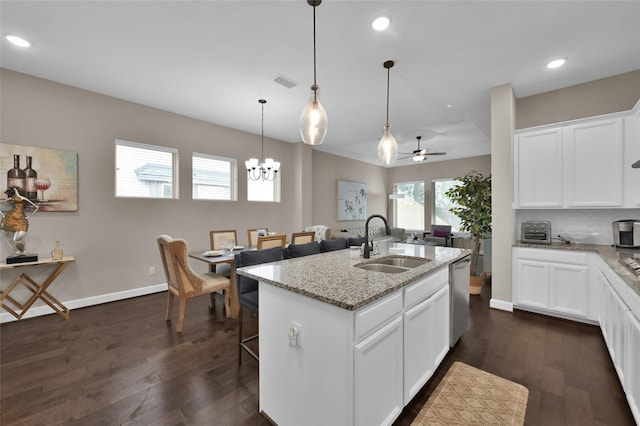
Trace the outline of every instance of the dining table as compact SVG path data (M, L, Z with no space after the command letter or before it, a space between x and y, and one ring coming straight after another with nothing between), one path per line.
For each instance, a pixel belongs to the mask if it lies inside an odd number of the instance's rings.
M188 253L189 257L206 263L210 265L215 269L215 265L222 264L230 264L230 282L231 286L230 293L230 317L235 319L238 318L240 310L236 281L235 262L235 255L246 250L256 250L256 247L244 247L231 250L204 250L192 251ZM211 252L216 252L215 255L210 255Z

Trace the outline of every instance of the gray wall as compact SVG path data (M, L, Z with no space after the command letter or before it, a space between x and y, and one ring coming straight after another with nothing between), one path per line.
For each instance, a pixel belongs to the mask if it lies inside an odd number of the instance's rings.
M51 290L62 302L89 298L89 303L102 295L139 289L165 282L155 238L163 233L187 239L192 249L204 249L209 247L209 229L237 229L239 243L247 244L246 228L261 226L289 234L311 224L310 189L312 149L306 146L265 139L265 152L282 162L282 203L246 202L244 160L260 154L260 136L216 125L2 69L0 76L2 85L0 141L4 143L70 150L78 152L79 172L79 210L75 212L40 212L30 219L28 250L47 258L55 240L59 240L66 254L77 256L77 262L66 269ZM114 195L114 138L180 148L180 200L116 199ZM237 202L191 200L191 155L193 151L238 158L239 185ZM4 289L18 272L3 270L0 285ZM37 267L27 271L37 277L43 277L51 267ZM0 242L0 254L3 258L10 254L8 244ZM156 267L156 275L148 275L149 266ZM194 266L203 272L206 267L195 262Z

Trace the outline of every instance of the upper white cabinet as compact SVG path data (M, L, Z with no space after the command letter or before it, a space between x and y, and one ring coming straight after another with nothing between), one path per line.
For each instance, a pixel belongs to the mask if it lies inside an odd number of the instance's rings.
M621 118L616 119L601 120L570 126L563 130L563 139L566 156L564 162L566 195L565 202L567 207L623 207L623 169L624 161L623 152L624 148L623 127L623 122Z
M562 182L563 164L562 129L557 128L523 133L516 136L515 148L516 192L516 203L523 208L560 208L563 204L563 187L560 183Z
M640 169L630 170L629 158L639 154L640 132L638 128L638 111L614 114L536 128L516 131L514 142L514 173L515 185L514 204L516 208L607 208L636 207L640 205Z

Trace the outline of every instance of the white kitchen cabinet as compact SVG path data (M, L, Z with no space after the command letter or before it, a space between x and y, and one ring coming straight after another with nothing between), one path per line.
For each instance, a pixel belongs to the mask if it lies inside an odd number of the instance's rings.
M517 135L514 146L515 160L514 164L515 172L515 203L521 208L561 208L563 204L563 184L561 186L563 169L562 128L552 128L538 131L526 132Z
M625 149L624 114L615 114L531 129L520 130L516 133L514 143L514 174L515 186L514 203L516 208L617 208L629 206L625 199L625 185L630 185L628 174L624 172L625 158Z
M367 338L355 345L354 350L355 394L355 425L390 425L400 413L404 405L403 400L403 319L399 314L397 317Z
M564 161L565 175L565 199L567 207L622 207L623 203L624 149L623 118L615 118L602 120L598 119L584 123L569 126L564 129L563 139L565 151Z
M450 306L449 293L449 286L445 284L433 295L405 312L404 317L404 402L406 405L431 377L449 349L449 310Z
M526 248L513 248L513 291L515 307L572 319L589 319L589 293L592 292L588 277L588 253Z
M625 374L626 382L625 390L626 396L636 423L640 422L640 362L638 362L640 355L640 322L632 311L627 311L627 316L626 320L627 324L627 335L626 339L627 345L626 361L627 361Z
M604 279L603 286L603 314L604 324L603 329L606 329L606 335L603 330L603 335L616 371L623 387L625 386L625 364L626 350L625 343L626 335L627 314L628 308L609 280L603 275Z

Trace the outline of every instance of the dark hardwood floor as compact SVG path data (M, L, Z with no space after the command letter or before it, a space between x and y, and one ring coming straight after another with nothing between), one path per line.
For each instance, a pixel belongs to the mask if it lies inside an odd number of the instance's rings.
M0 328L0 408L2 425L260 425L269 423L258 411L258 363L244 353L242 367L237 366L237 320L224 319L220 302L216 311L209 311L207 297L189 299L183 334L175 334L176 311L173 324L164 322L166 294L156 294L72 311L69 322L53 315L4 324ZM469 330L449 354L432 379L403 412L395 425L409 425L452 362L458 360L525 385L530 391L526 419L526 425L634 425L633 420L598 328L523 312L511 313L488 309L489 294L486 288L482 296L471 296L471 317ZM245 326L255 327L256 319L246 313Z

